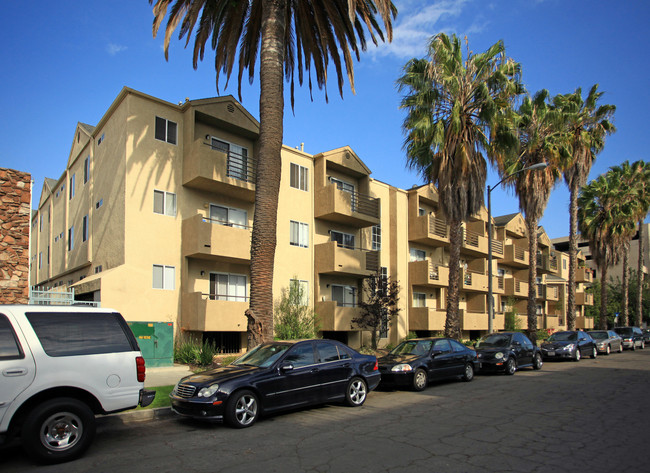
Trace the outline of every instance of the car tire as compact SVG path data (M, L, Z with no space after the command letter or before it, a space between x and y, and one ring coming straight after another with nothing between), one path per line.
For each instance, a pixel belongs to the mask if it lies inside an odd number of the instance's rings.
M605 355L610 355L611 351L611 349L610 345L607 345L605 353Z
M82 455L91 444L95 434L95 415L87 404L74 398L55 398L44 402L28 413L22 427L21 440L23 448L30 456L43 463L58 463L72 460Z
M474 368L472 364L473 363L467 363L464 368L464 372L462 376L462 380L466 382L471 382L474 378Z
M634 342L632 342L632 345L631 350L634 351L636 350L636 343Z
M505 374L508 375L514 375L516 371L516 363L514 359L515 358L510 357L506 362L505 367Z
M644 350L643 349L645 348L645 341L642 341L641 344L640 349Z
M259 415L259 402L257 396L252 392L248 390L242 390L231 395L226 404L224 416L227 424L234 428L244 428L252 426L256 421Z
M580 361L581 357L581 352L579 348L576 348L573 359L573 361L577 362Z
M618 353L623 353L623 346L621 342L619 345Z
M362 378L354 377L348 383L345 395L345 400L347 405L351 407L358 407L362 406L366 399L368 390L366 382Z
M415 372L413 378L413 382L412 386L415 391L423 391L427 387L428 383L428 376L426 371L422 368L418 368Z
M597 358L598 352L596 347L593 347L592 350L591 358L593 359Z
M542 368L543 364L543 360L542 356L538 353L536 353L533 357L533 369L535 370L539 370Z

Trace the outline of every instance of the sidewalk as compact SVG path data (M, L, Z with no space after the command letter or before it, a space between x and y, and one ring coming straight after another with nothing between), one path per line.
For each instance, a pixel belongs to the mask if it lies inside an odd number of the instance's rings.
M173 366L167 367L147 367L146 370L145 387L147 388L161 386L174 385L183 377L192 374L188 365L178 364L174 364Z

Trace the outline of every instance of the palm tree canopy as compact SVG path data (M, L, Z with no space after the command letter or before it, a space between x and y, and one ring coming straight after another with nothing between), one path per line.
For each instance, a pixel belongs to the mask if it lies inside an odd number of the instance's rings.
M483 199L486 176L486 161L483 154L490 145L490 128L500 110L510 106L512 100L524 90L520 78L521 69L519 64L505 56L505 50L502 40L496 43L483 53L475 54L470 51L463 57L460 39L455 35L450 38L442 32L430 39L427 58L410 60L404 67L404 74L397 81L400 92L405 91L400 107L408 112L403 124L408 167L418 171L427 182L433 182L438 189L442 208L448 217L460 221L466 220L480 209Z
M327 74L330 58L334 65L338 80L339 94L343 94L344 66L352 89L354 93L353 54L358 60L360 51L365 50L367 44L365 26L373 43L377 44L377 37L384 41L384 32L377 20L377 16L381 17L388 41L392 40L392 21L398 12L391 0L285 0L284 74L291 87L291 103L294 104L294 75L297 67L299 85L303 83L303 71L307 71L309 89L312 90L312 67L319 90L326 88ZM154 7L153 35L156 35L166 16L170 4L169 16L165 29L164 49L166 58L173 33L180 23L179 39L186 37L185 46L189 44L193 32L196 26L192 65L196 68L204 56L206 44L210 44L215 53L216 86L218 90L220 74L226 74L226 88L236 61L238 64L238 93L241 101L241 86L244 70L248 69L248 79L252 84L255 74L255 68L262 41L261 32L266 0L235 1L231 0L148 0Z

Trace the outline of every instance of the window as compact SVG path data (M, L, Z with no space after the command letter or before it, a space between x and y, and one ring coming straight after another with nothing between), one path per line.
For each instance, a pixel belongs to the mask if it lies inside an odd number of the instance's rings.
M105 138L105 133L102 133L102 134L98 140L97 141L97 145L100 146L104 140Z
M72 251L74 248L74 226L73 226L69 228L68 233L68 251Z
M290 163L290 185L291 187L305 191L308 191L308 168L298 165L294 163Z
M0 360L22 359L24 356L20 345L11 324L6 316L0 313Z
M338 347L335 344L327 342L317 342L317 349L319 357L319 362L324 363L338 361L340 358Z
M563 259L563 269L566 270L567 268L567 260L565 259Z
M247 212L244 210L211 204L210 207L210 221L213 223L240 228L247 228Z
M301 305L305 306L309 306L309 285L308 281L304 280L290 279L290 288L293 290L297 290L299 299Z
M32 326L46 354L53 357L122 352L138 351L137 343L119 314L113 313L55 313L33 312L26 314L27 318Z
M210 273L210 300L216 300L245 302L248 300L247 295L247 280L246 275L218 273Z
M101 272L102 272L103 268L102 270L102 265L101 265L94 267L94 273L97 274Z
M39 252L38 259L38 268L41 269L42 267L42 252Z
M307 223L303 223L294 221L290 221L290 245L305 248L309 248L309 226Z
M350 249L355 249L355 236L351 234L348 234L332 230L330 231L331 241L336 241L339 247Z
M372 227L372 250L377 250L375 251L381 250L381 227L380 225L376 225Z
M223 152L228 156L227 161L227 176L246 181L252 179L252 172L250 176L249 175L248 149L239 145L232 143L213 137L211 137L211 145L212 149Z
M412 248L410 250L410 260L411 262L416 261L424 261L426 258L426 252L423 250Z
M337 302L337 306L344 307L357 307L357 288L350 286L332 285L332 300Z
M39 230L40 233L42 231L43 221L43 215L41 213L40 217Z
M311 343L306 344L298 345L291 348L286 357L283 361L293 364L294 368L297 368L305 366L314 365L315 363L314 352L313 347Z
M452 348L453 352L462 352L466 351L466 347L460 343L454 340L449 340L450 343Z
M351 210L356 212L357 204L357 197L355 191L355 185L348 183L336 178L330 176L329 178L330 182L334 183L337 187L337 189L347 192L351 194Z
M176 145L177 141L177 125L176 123L160 117L155 116L155 139Z
M82 227L82 242L84 242L88 240L89 236L89 226L88 215L83 216Z
M542 305L537 305L536 308L536 314L539 315L543 315L543 309Z
M175 266L153 265L153 289L174 290L175 288Z
M84 165L84 184L86 184L88 182L90 174L90 158L89 156L85 158Z
M436 340L434 343L433 350L434 350L441 353L446 353L451 352L451 348L448 340Z
M103 204L103 198L101 199L95 203L97 204L95 205L96 209L99 209Z
M419 208L418 211L418 216L423 216L427 214L426 210L423 208Z
M154 190L154 207L153 211L158 214L172 216L176 216L176 194L169 192Z
M70 184L69 194L69 198L70 200L74 197L75 193L75 174L74 174L70 177L69 186Z
M426 307L426 294L424 293L418 293L414 292L413 295L413 307Z

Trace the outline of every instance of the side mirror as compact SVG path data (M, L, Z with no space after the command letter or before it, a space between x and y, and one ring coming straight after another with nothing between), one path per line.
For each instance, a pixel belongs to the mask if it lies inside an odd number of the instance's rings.
M280 372L283 373L291 371L294 369L294 365L293 364L289 362L285 362L280 365Z
M433 358L443 353L443 351L439 349L433 349L431 353L431 357Z
M517 341L514 341L513 344L513 346L517 346L515 347L521 346L521 343Z

